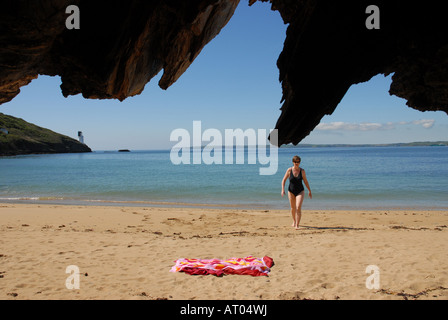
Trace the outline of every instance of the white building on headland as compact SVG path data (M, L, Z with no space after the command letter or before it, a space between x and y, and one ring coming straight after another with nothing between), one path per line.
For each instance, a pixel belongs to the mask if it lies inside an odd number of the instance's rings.
M78 137L80 142L84 144L84 138L82 132L83 131L78 131Z

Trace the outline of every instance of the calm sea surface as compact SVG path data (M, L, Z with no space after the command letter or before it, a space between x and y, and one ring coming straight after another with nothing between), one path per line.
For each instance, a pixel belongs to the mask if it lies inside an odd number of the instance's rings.
M301 167L305 169L313 192L313 199L305 198L303 209L385 208L448 209L448 147L322 147L318 148L278 148L278 172L274 175L259 175L259 168L269 166L258 163L249 165L246 156L244 164L184 164L174 165L170 159L170 150L154 151L134 151L126 153L100 151L84 154L65 154L0 157L0 201L6 202L83 204L164 205L169 202L181 205L199 204L236 206L240 208L269 209L289 209L288 197L281 197L281 181L287 168L292 166L291 157L297 154L302 158Z

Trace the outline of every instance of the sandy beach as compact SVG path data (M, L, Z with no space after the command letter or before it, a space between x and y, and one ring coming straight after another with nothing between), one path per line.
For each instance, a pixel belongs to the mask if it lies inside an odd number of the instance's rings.
M0 204L0 299L217 299L263 299L285 300L292 299L448 299L448 211L324 211L304 210L299 231L291 227L292 221L288 210L243 210L231 208L211 209L206 207L194 208L42 205L38 204ZM275 262L268 277L255 277L242 275L200 276L169 272L175 260L181 258L223 259L250 256L259 257L270 256ZM68 289L66 268L72 264L79 268L79 289ZM371 274L365 271L371 265L377 268L379 289L367 288L366 281Z

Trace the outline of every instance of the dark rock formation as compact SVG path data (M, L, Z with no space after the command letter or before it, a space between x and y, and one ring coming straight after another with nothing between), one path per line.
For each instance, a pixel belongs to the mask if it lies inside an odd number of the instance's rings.
M143 0L126 1L122 0L42 0L38 1L20 0L8 0L2 2L2 9L0 13L0 103L7 102L19 93L19 88L29 82L40 74L51 75L60 75L62 79L61 89L64 96L73 95L80 93L86 98L116 98L122 100L128 97L141 93L146 83L164 68L164 72L159 84L164 90L175 82L194 60L206 43L216 36L233 14L239 0L191 0L187 1ZM77 5L80 12L80 29L66 29L66 20L71 15L66 13L66 8L70 5Z
M375 75L394 73L390 93L408 100L407 105L420 111L435 110L442 110L448 113L448 31L443 3L428 1L423 3L386 0L373 2L362 0L349 1L291 0L272 0L272 9L280 12L284 21L289 24L283 50L277 62L279 69L283 92L282 113L275 126L279 131L279 144L292 143L297 144L317 126L324 115L332 113L351 85L367 81ZM366 8L373 3L380 9L380 29L367 29L366 21L370 14L366 14Z
M60 75L62 80L61 90L64 96L81 93L85 98L114 98L122 100L127 97L141 93L146 83L163 69L163 75L158 85L165 90L180 77L208 42L216 36L232 16L239 0L191 0L187 1L145 0L39 0L5 0L0 13L0 104L9 101L19 93L20 87L27 84L39 74ZM332 113L351 85L369 80L373 75L394 73L390 93L408 100L408 105L419 110L448 110L448 34L443 3L428 1L421 3L388 0L374 1L380 10L380 29L367 30L365 22L368 17L365 10L371 3L364 0L342 1L314 0L271 0L272 9L279 11L285 23L289 24L283 51L278 60L283 91L282 113L277 123L280 144L299 142L314 129L324 115ZM65 12L68 5L77 5L80 10L80 29L66 29L65 22L68 16ZM249 0L250 5L257 0Z
M28 154L59 153L72 153L91 152L91 150L87 145L83 144L76 140L71 138L54 132L27 122L21 119L6 115L0 113L0 129L7 129L5 130L0 130L0 156L6 156Z

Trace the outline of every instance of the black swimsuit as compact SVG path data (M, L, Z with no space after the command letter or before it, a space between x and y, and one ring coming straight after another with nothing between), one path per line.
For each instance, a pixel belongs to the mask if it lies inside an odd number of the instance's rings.
M304 192L304 188L302 184L302 170L303 169L299 168L300 170L299 174L296 178L293 173L293 169L291 168L290 176L289 178L290 182L289 184L288 191L295 195L296 196L302 192L303 190Z

